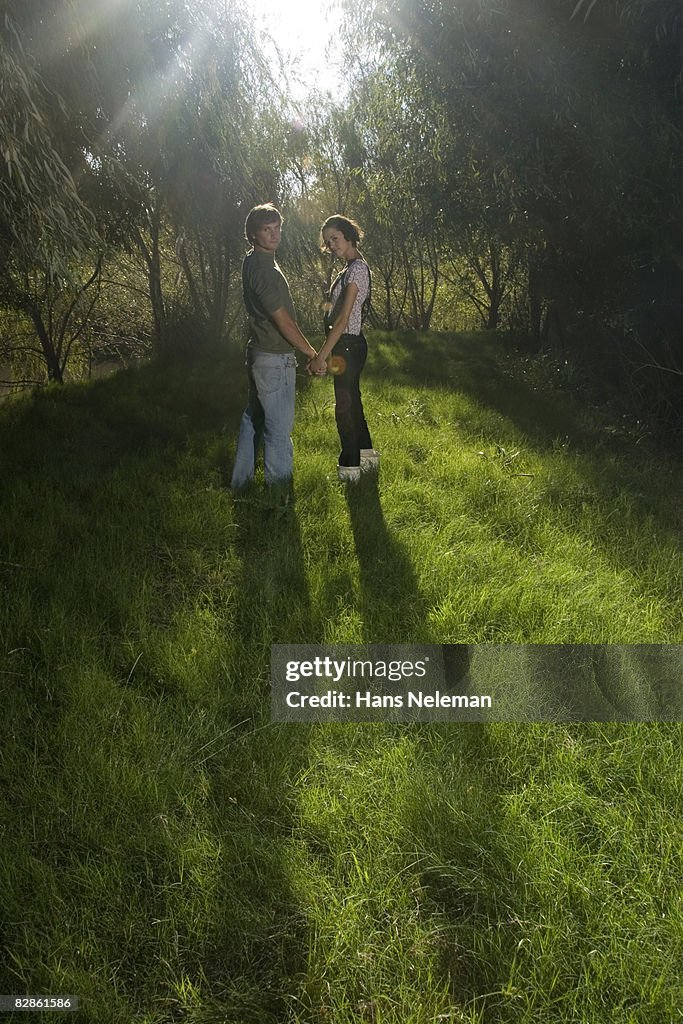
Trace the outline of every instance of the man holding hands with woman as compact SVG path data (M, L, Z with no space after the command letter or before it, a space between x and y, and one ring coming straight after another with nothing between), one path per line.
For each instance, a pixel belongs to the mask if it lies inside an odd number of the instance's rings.
M263 441L265 483L285 482L292 477L293 449L291 438L294 416L296 360L292 348L308 356L308 373L321 376L333 374L335 394L335 415L341 446L337 473L341 482L358 482L362 469L378 468L379 454L373 448L362 406L359 381L367 356L367 344L361 329L369 305L371 286L370 270L357 248L362 235L357 223L338 215L328 218L321 228L324 247L347 265L332 284L325 321L326 339L319 352L315 352L298 325L288 284L274 257L281 238L282 215L272 204L266 204L252 208L245 222L245 236L253 248L245 258L242 270L244 300L249 318L249 337L246 360L249 384L248 401L241 421L231 487L236 491L253 479L256 457Z

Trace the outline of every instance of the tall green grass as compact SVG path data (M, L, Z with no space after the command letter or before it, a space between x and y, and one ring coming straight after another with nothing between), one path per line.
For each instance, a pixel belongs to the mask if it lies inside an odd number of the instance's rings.
M236 499L226 488L244 392L238 355L190 369L149 367L94 384L57 389L5 403L0 420L2 468L0 580L6 600L0 619L2 690L0 897L3 914L0 992L79 995L75 1021L124 1024L313 1024L465 1022L659 1024L680 1019L682 939L681 730L679 725L270 726L268 715L270 645L279 642L681 642L680 481L675 462L620 434L603 414L514 375L492 337L377 336L363 385L366 410L382 460L381 473L353 490L335 482L336 442L330 381L300 380L293 495L265 492L260 482Z

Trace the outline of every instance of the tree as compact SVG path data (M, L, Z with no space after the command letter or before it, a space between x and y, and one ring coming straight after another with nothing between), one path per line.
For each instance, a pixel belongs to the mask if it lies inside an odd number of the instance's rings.
M633 355L646 337L655 362L675 371L681 356L680 305L662 301L663 281L675 284L674 294L682 294L680 197L683 136L679 98L683 17L670 0L623 0L615 6L596 0L460 0L459 4L398 0L390 5L377 2L351 10L352 39L364 38L379 48L382 67L411 105L441 119L443 138L432 191L443 212L443 230L455 237L459 221L505 245L512 225L529 257L529 309L538 344L542 343L550 317L572 347L591 337L591 356L601 350L606 362L618 337L626 371L634 372Z
M82 190L102 232L115 246L138 255L147 277L156 352L168 353L178 339L177 322L191 317L196 333L219 339L224 335L246 208L265 194L272 197L282 172L277 146L284 130L272 112L277 109L276 94L268 93L269 70L259 51L250 22L238 4L180 0L122 0L114 6L105 0L58 0L48 8L29 0L20 11L34 59L53 92L61 92L70 117L63 125L62 145L83 186ZM48 39L52 60L46 57Z
M100 240L93 218L83 201L64 159L59 142L51 126L47 109L60 98L47 95L44 84L25 48L21 32L8 12L0 36L0 87L3 99L0 114L0 245L3 249L0 264L0 299L7 308L24 311L35 325L49 379L60 382L75 338L69 337L68 326L82 297L98 275ZM82 284L79 280L80 264L93 256L96 269L91 278ZM52 315L46 318L42 307L45 296L49 296L50 314L55 313L55 302L64 306L57 325Z

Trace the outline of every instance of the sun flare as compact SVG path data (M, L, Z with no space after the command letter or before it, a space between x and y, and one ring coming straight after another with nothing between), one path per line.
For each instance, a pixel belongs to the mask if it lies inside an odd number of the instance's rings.
M285 71L291 81L292 89L298 99L316 91L329 91L334 92L340 88L342 79L340 56L340 47L335 44L335 38L339 33L341 11L323 0L250 0L250 5L256 25L276 42L282 56Z

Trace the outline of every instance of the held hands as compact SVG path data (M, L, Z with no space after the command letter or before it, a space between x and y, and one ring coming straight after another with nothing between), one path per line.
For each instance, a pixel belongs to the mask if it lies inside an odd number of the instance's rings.
M328 369L326 360L318 354L308 362L307 367L308 372L310 375L321 376L327 375Z

